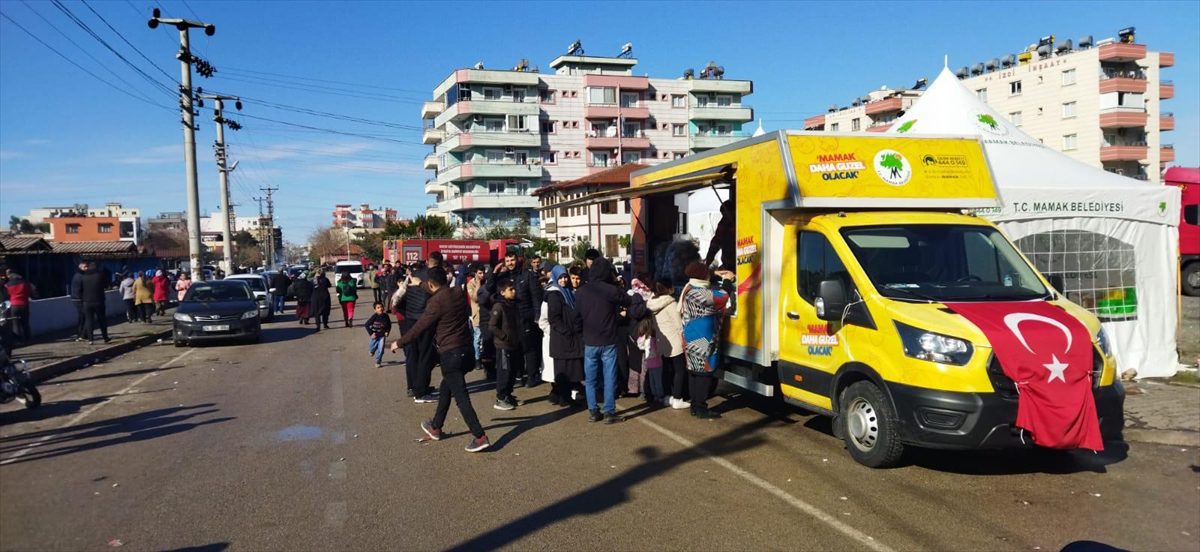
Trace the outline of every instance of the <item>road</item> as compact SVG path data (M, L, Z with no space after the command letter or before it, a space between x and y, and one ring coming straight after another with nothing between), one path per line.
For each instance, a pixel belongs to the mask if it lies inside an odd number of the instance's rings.
M585 413L554 409L543 400L547 386L517 391L528 402L512 412L496 411L478 370L468 377L480 390L471 397L495 446L481 455L462 451L469 438L454 408L447 423L450 439L419 444L419 425L435 408L406 399L401 357L390 354L383 369L374 368L361 327L313 333L289 315L267 326L263 344L178 349L168 345L148 347L45 384L43 408L26 411L11 403L0 408L0 550L166 550L432 550L436 549L609 550L1056 550L1073 541L1091 540L1139 550L1196 550L1200 541L1200 470L1197 451L1152 444L1110 444L1106 453L1025 451L981 453L920 452L903 468L876 471L852 463L824 419L725 387L714 405L725 417L706 423L681 411L644 409L636 398L618 401L631 420L615 426L589 423Z

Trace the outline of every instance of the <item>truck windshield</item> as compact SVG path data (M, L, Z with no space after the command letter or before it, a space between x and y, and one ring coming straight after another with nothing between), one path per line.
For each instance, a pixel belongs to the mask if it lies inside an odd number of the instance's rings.
M886 297L905 300L943 301L1026 300L1043 298L1049 293L1034 271L1000 232L990 226L931 224L921 225L861 227L843 229L842 234L859 263L878 291Z

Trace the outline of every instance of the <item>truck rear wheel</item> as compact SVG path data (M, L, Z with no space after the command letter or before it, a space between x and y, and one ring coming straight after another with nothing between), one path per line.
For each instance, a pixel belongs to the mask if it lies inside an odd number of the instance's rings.
M890 401L878 387L869 381L858 381L847 387L843 392L839 402L840 408L838 419L840 431L849 453L855 461L872 468L885 468L895 466L903 455L904 447L899 438L899 421Z
M1194 296L1200 295L1200 261L1190 263L1183 267L1181 278L1182 291L1185 295Z

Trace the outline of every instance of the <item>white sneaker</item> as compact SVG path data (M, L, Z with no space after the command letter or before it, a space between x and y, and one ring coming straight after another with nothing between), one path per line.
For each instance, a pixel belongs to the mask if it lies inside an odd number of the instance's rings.
M675 398L671 398L671 407L674 409L678 409L680 410L690 408L691 406L690 402L681 399Z

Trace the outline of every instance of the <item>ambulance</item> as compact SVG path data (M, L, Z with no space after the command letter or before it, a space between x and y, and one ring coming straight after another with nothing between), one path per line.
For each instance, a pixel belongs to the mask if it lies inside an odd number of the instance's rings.
M627 198L632 209L633 261L637 271L682 284L682 265L698 252L687 234L686 206L692 194L728 194L725 230L735 232L713 240L735 251L719 256L736 265L731 306L721 332L722 378L735 385L834 418L833 428L855 461L874 468L898 464L906 447L978 449L1039 445L1060 448L1103 448L1098 435L1081 436L1089 427L1109 438L1117 436L1123 423L1124 390L1114 375L1114 360L1097 316L1066 300L992 223L975 215L973 210L997 207L999 199L984 152L977 138L778 131L635 172L628 189L594 194L582 200L591 203Z

